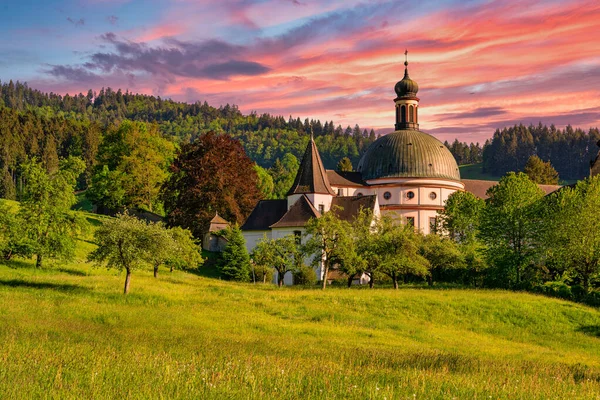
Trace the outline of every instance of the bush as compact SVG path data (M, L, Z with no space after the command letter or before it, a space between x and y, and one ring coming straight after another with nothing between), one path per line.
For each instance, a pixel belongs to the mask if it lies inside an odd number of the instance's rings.
M264 266L256 265L254 268L255 279L257 283L272 283L273 281L273 268Z
M570 286L565 283L566 282L560 281L549 281L540 286L539 287L540 292L550 296L556 297L569 300L573 299L573 294Z
M312 285L316 284L317 280L316 273L314 269L310 266L302 265L295 271L293 273L294 284L299 285Z

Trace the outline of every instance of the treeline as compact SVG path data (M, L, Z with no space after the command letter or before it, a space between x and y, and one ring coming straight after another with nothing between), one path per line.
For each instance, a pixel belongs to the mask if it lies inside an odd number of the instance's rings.
M447 141L444 142L444 144L450 151L453 155L458 165L475 164L483 162L483 149L479 143L472 143L468 144L465 142L461 142L456 138L455 141L451 144Z
M52 172L57 171L59 164L59 159L65 159L71 156L81 157L85 162L87 167L80 184L84 186L91 176L93 167L96 162L96 157L103 129L98 123L85 119L78 119L68 118L63 115L43 115L34 109L20 111L0 106L0 198L13 199L18 198L23 186L21 165L29 158L35 157L40 160L47 171Z
M179 143L193 142L198 136L209 131L228 134L240 140L249 156L260 166L268 168L289 153L299 158L304 150L309 134L313 131L326 168L334 168L339 160L346 156L356 165L363 152L376 138L375 131L362 129L357 125L345 128L330 121L294 118L253 113L244 116L235 105L226 105L215 109L206 102L184 103L153 96L143 95L106 88L97 93L92 91L74 96L43 92L29 88L26 84L9 82L0 84L0 105L22 113L33 113L40 119L56 118L81 121L85 124L95 123L104 130L111 125L116 125L125 120L155 123L162 134Z
M562 179L571 180L581 179L589 176L590 168L590 161L594 159L599 150L597 144L600 140L600 131L596 128L591 128L587 131L569 126L562 130L558 129L553 125L549 127L541 124L531 126L518 125L500 130L496 130L491 141L486 142L483 152L483 166L484 172L499 176L511 171L522 171L530 157L535 155L545 161L549 161L559 174Z

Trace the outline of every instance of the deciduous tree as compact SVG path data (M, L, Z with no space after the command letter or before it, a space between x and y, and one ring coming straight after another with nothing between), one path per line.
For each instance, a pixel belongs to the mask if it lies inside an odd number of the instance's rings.
M343 261L345 251L351 244L350 231L350 227L349 223L338 218L335 212L330 211L318 218L313 218L309 220L305 227L305 234L307 239L304 245L304 253L313 257L312 262L314 266L321 266L322 289L326 288L330 268L337 262Z
M283 286L285 273L293 272L298 268L301 263L301 253L295 238L292 234L281 238L269 239L265 237L259 242L251 254L251 258L256 265L273 268L277 272L278 284L279 287Z
M147 224L143 221L127 214L120 214L116 218L112 218L104 222L96 231L94 235L95 241L98 247L88 255L88 260L100 265L107 265L108 268L113 268L126 271L126 276L124 288L124 294L128 294L129 290L132 271L147 266L147 251L152 247Z
M543 191L523 173L511 173L502 178L499 183L488 190L489 197L484 208L481 221L480 236L488 247L488 258L498 274L495 285L514 287L521 284L524 269L533 262L536 251L536 239L540 230L539 208L540 202L544 195Z
M261 197L257 184L257 178L253 162L248 158L239 142L226 135L220 135L210 132L203 135L194 142L183 146L171 167L171 176L165 183L162 190L162 196L170 225L177 225L190 229L196 238L200 237L208 228L209 222L217 212L227 220L241 225Z
M78 177L85 170L85 165L81 159L73 157L61 161L59 169L51 175L36 159L31 159L23 165L24 188L18 217L25 228L25 234L33 247L33 253L36 257L36 267L42 267L44 257L66 259L70 259L74 255L75 243L77 236L85 226L86 222L79 213L73 212L71 208L76 202L74 192Z
M586 292L590 292L592 281L600 282L600 232L598 214L600 207L600 176L595 176L579 182L574 188L564 188L552 195L546 201L546 213L543 245L550 260L560 266L560 272L573 276L575 280L583 286Z

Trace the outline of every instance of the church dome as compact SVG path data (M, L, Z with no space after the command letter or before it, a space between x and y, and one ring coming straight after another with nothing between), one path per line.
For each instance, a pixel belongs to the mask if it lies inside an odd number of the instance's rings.
M417 130L409 129L407 130L399 130L381 137L371 144L360 160L357 171L361 173L364 180L399 177L404 178L439 178L460 181L460 173L454 157L444 144L432 136Z

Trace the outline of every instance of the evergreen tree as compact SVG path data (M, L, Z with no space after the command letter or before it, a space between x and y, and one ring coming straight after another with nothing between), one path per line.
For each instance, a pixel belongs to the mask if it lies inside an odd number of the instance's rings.
M352 163L348 157L344 157L339 161L337 165L336 170L342 172L352 172L353 168Z
M235 225L225 230L224 235L227 241L227 245L221 255L220 262L219 262L221 274L227 279L245 282L249 281L251 272L250 259L247 251L245 241L241 229L236 225Z
M559 177L557 172L552 166L550 162L545 162L535 155L530 157L525 166L524 172L532 181L539 184L552 185L558 185Z

